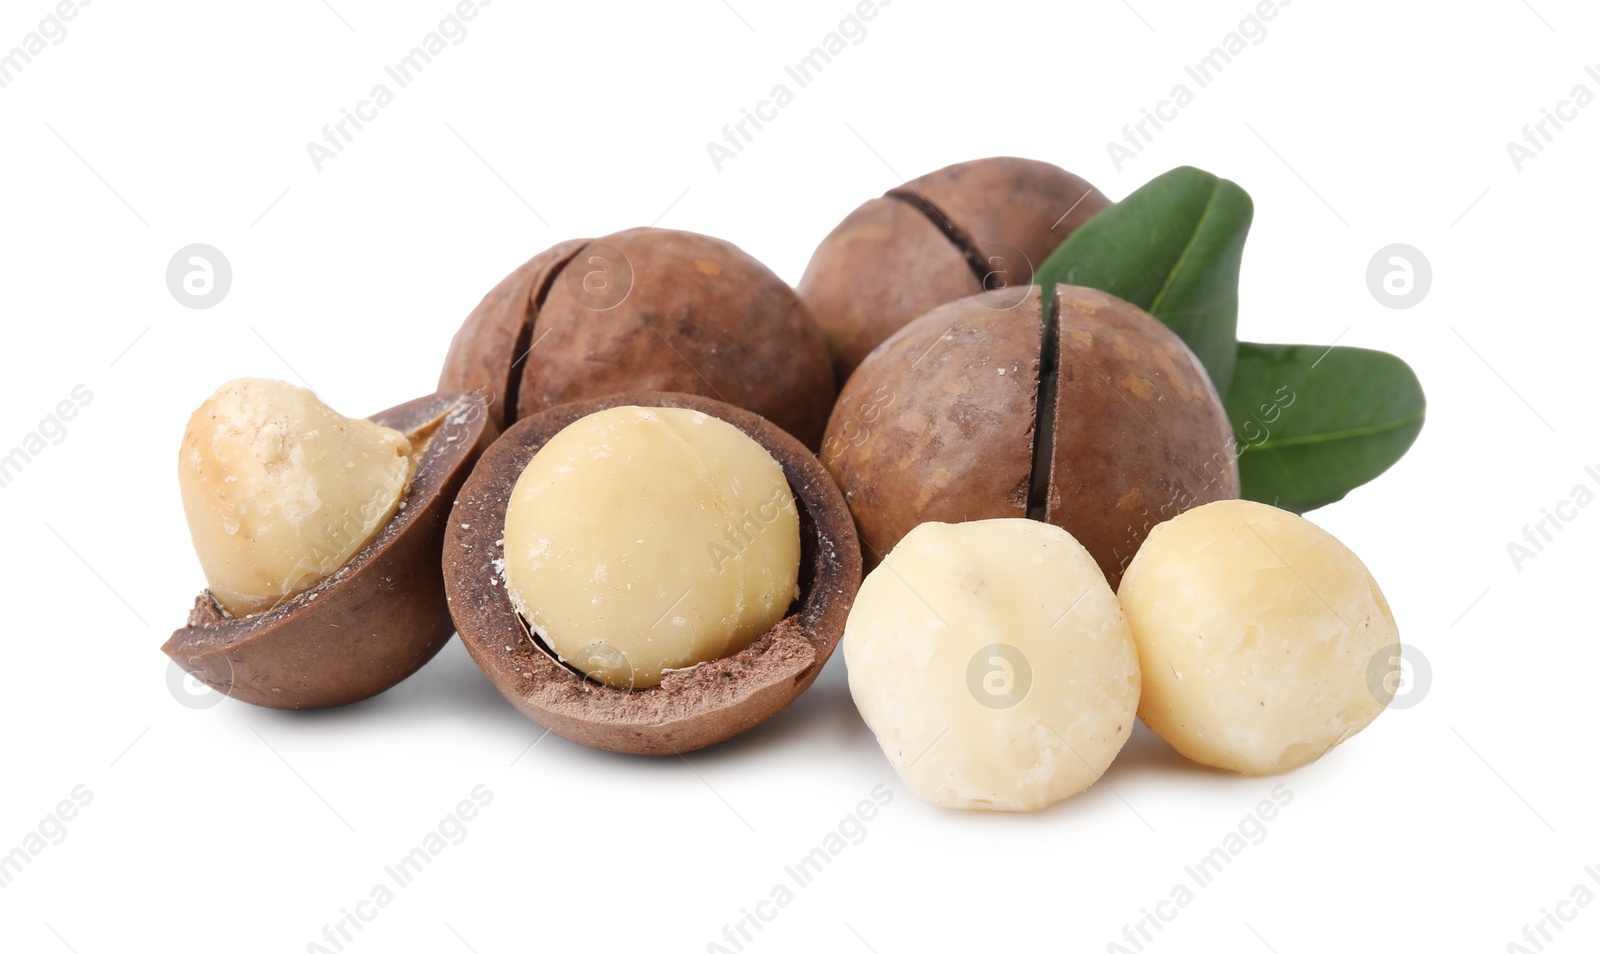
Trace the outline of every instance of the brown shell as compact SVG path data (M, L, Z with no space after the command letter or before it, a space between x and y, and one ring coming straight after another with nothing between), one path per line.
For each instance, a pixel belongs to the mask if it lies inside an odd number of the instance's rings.
M456 335L441 375L441 387L484 388L494 395L501 425L559 404L623 391L655 390L697 394L731 403L766 417L813 448L819 444L836 391L825 338L793 290L765 266L729 242L698 234L659 229L633 229L602 238L562 243L532 259L489 293Z
M944 303L978 293L981 289L965 255L923 214L906 203L888 198L875 198L860 206L833 230L816 249L797 290L826 337L837 381L842 382L878 344L912 319ZM873 276L905 276L903 281L876 280Z
M1056 298L1060 345L1054 442L1045 519L1072 532L1097 560L1114 588L1151 527L1197 505L1239 496L1239 480L1232 428L1210 377L1194 354L1175 333L1134 305L1099 290L1058 285Z
M1000 156L961 163L912 180L859 207L825 238L816 250L798 286L800 297L827 335L837 377L842 382L874 348L896 330L938 305L991 288L1027 286L1036 268L1077 228L1111 202L1086 181L1048 163Z
M795 439L765 419L721 402L687 394L636 392L561 405L518 422L487 451L460 494L450 520L444 548L444 570L451 610L465 646L493 683L525 715L563 737L596 748L635 754L671 754L691 751L731 737L771 717L811 685L836 646L861 579L861 558L847 505L819 461ZM507 501L524 468L546 441L577 419L608 408L625 405L686 408L709 414L733 424L768 450L782 467L799 506L802 549L799 599L786 618L737 654L667 674L659 686L634 690L606 687L564 666L533 640L511 602L499 574Z
M515 408L507 408L507 399L514 401L520 385L521 370L532 342L531 331L538 303L556 274L589 242L585 239L562 242L544 251L513 271L487 294L454 335L438 383L438 391L481 391L490 397L490 417L499 430L515 421Z
M550 288L534 324L534 346L523 375L519 411L524 416L564 403L626 391L649 390L696 394L729 403L763 416L813 448L819 444L835 394L826 343L793 290L765 266L730 243L698 234L660 229L632 229L590 244ZM612 274L632 274L632 287L620 302L601 311L584 302L582 282L567 279L579 267L606 269ZM599 251L601 260L587 263Z
M1041 354L1040 290L1035 286L1020 303L1010 289L987 292L941 306L901 329L870 356L848 381L834 409L821 457L842 490L854 516L869 563L876 563L913 527L927 521L956 522L989 518L1026 516Z
M486 396L456 392L421 398L372 416L372 420L426 440L400 512L340 570L316 586L264 612L237 619L224 614L207 590L199 595L185 627L176 631L162 648L181 667L218 692L261 706L298 709L335 706L360 701L394 686L425 664L448 640L453 630L438 561L450 506L476 460L497 432L489 420Z
M1196 505L1238 496L1238 474L1232 432L1220 399L1199 361L1173 332L1137 307L1096 290L1058 285L1055 306L1056 352L1040 374L1045 337L1037 287L1018 304L1013 290L989 292L937 308L908 325L868 357L844 387L824 441L823 459L845 494L869 557L881 558L919 522L1029 516L1045 519L1070 531L1095 558L1113 586L1152 526ZM1035 422L1040 417L1051 425L1044 449L1035 447ZM1039 416L1040 395L1048 402Z
M1069 235L1112 202L1089 182L1052 164L1027 159L1003 157L959 163L907 182L890 194L910 194L930 204L963 233L991 269L1003 265L1012 271L1011 285L1031 283L1034 272ZM1021 261L1014 260L1014 252L1021 252Z

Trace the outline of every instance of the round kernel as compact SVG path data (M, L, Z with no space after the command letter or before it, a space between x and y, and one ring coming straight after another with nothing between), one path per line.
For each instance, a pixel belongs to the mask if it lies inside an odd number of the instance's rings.
M1393 615L1374 579L1355 554L1327 532L1299 516L1261 503L1228 499L1191 510L1155 527L1131 563L1118 590L1143 663L1143 692L1139 714L1148 727L1193 761L1246 774L1272 774L1311 762L1370 723L1390 701L1394 681L1385 670L1372 679L1372 667L1395 669L1392 647L1399 642Z
M727 422L690 409L621 406L591 414L562 429L537 452L516 481L506 511L503 572L512 603L542 642L567 664L603 683L620 689L658 686L664 674L738 652L782 619L798 593L800 551L798 510L782 468L761 445Z
M1084 790L1100 777L1130 735L1139 696L1139 662L1122 610L1094 559L1067 531L1042 522L1008 518L953 524L930 522L914 528L864 581L846 624L843 646L852 697L898 774L920 799L943 807L999 811L1034 811Z

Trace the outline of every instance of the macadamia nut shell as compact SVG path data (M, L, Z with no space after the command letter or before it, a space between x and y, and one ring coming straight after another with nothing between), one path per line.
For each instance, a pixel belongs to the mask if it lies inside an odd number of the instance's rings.
M397 514L341 568L315 586L260 613L238 618L226 615L207 591L199 594L186 626L172 634L162 650L199 681L230 697L272 708L320 708L357 702L394 686L420 668L446 644L453 630L438 562L450 506L478 455L495 436L483 395L455 393L422 398L372 416L373 421L412 435L414 447L420 447L415 475Z
M988 289L1026 287L1049 255L1079 227L1112 203L1088 182L1053 165L1021 158L997 157L959 163L911 180L856 208L818 245L797 288L801 298L825 333L838 381L842 384L869 353L900 328L935 307Z
M491 290L455 335L440 377L440 388L486 390L502 426L556 405L629 391L652 390L694 394L727 402L762 415L813 448L819 443L836 391L825 339L794 290L758 261L729 242L700 234L640 227L598 239L563 242L534 257Z
M846 495L861 534L869 566L921 522L1032 516L1065 528L1088 549L1114 587L1150 527L1200 503L1237 497L1239 484L1232 429L1220 399L1198 360L1169 328L1129 303L1092 289L1058 285L1054 301L1053 335L1047 335L1040 288L993 290L936 308L897 332L866 359L847 383L833 412L820 455Z
M861 578L860 553L845 501L814 455L771 422L722 402L684 394L634 392L562 405L518 422L488 450L455 503L444 548L444 569L452 614L466 648L497 688L525 715L563 737L596 748L636 754L673 754L695 750L741 733L775 714L811 685L840 638ZM776 626L735 654L665 674L660 685L643 689L614 688L599 684L563 665L533 638L513 606L500 574L506 506L517 478L545 441L573 422L594 412L622 405L688 408L728 421L764 447L782 467L799 510L801 543L800 597Z

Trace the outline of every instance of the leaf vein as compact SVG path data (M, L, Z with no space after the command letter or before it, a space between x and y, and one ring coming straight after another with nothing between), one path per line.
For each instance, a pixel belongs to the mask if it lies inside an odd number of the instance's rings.
M1276 440L1270 439L1246 447L1244 453L1312 444L1326 443L1392 432L1424 420L1425 412L1419 412L1405 417L1344 430L1288 437Z
M1223 182L1219 179L1214 182L1205 207L1196 223L1186 244L1178 259L1164 280L1163 285L1152 300L1148 312L1159 318L1158 309L1199 240L1207 220L1211 215Z

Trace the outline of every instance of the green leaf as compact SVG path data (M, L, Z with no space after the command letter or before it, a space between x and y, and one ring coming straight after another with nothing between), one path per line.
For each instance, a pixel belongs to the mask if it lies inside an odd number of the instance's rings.
M1417 376L1403 360L1387 353L1359 348L1239 343L1235 374L1224 399L1239 447L1243 497L1300 513L1331 503L1385 471L1407 451L1423 427L1426 401Z
M1227 392L1235 364L1240 261L1253 214L1252 200L1239 185L1193 167L1180 167L1158 176L1120 202L1097 214L1062 243L1038 270L1034 281L1049 290L1057 283L1092 287L1111 293L1146 310L1174 330L1199 357L1221 394Z

